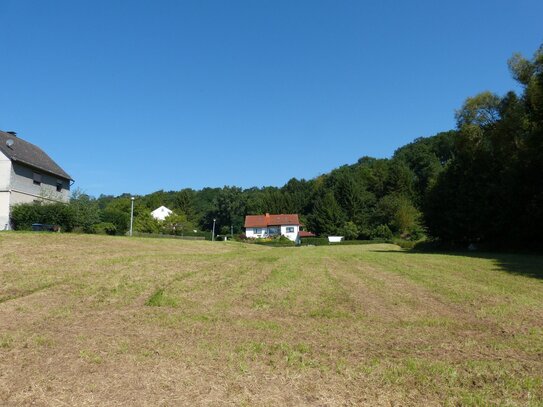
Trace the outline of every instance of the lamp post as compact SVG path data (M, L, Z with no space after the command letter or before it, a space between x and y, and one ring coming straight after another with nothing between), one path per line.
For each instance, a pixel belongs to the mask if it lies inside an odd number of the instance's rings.
M216 220L214 217L213 221L212 236L212 241L214 241L215 233L215 226Z
M130 225L130 229L129 236L132 237L133 233L133 218L134 206L134 202L135 198L133 197L131 197L131 210Z

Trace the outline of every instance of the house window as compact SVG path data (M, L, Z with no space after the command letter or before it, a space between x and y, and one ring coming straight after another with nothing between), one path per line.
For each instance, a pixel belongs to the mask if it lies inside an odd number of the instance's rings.
M57 179L56 188L57 192L61 192L62 190L62 181L58 180Z
M254 234L260 234L262 233L262 229L258 228L254 228Z
M280 231L278 227L270 227L269 230L269 234L272 235L276 235L280 234Z
M34 173L33 176L33 183L36 185L41 185L42 179L42 175L37 173Z
M286 227L286 233L294 233L294 227Z

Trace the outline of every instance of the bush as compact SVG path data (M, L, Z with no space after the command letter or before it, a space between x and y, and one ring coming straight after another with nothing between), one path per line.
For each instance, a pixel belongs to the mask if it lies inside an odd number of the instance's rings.
M93 225L93 233L100 234L115 235L117 231L115 224L108 222L103 222Z
M306 238L301 238L301 245L312 245L317 246L328 245L330 244L327 237L308 237Z
M160 230L160 225L158 221L154 218L147 212L143 212L136 216L134 220L133 230L138 232L154 234L159 234Z
M393 238L393 234L390 228L386 224L382 224L373 229L370 233L370 237L373 239L391 239Z
M102 212L100 218L101 218L101 222L106 223L111 223L115 225L116 229L116 233L122 235L126 233L129 227L130 218L130 214L116 209L107 209Z
M253 239L249 239L245 241L247 242L251 242L257 244L269 246L284 247L295 246L295 242L291 240L284 236L278 236L274 237L263 238Z
M74 221L75 225L73 231L87 233L94 233L94 225L100 222L100 211L96 202L96 200L76 189L73 193L69 204L74 212Z
M366 245L370 244L387 243L391 243L391 241L390 240L380 239L375 239L373 240L351 240L343 241L339 243L334 243L334 245Z
M346 240L353 240L359 237L359 230L357 226L351 221L347 221L344 225L341 231L341 234L344 235Z
M395 239L392 240L392 243L397 245L405 249L412 249L416 246L417 242L413 240L408 240L395 238Z
M67 204L59 203L44 204L40 203L26 203L16 205L12 208L10 216L12 225L15 230L31 230L32 224L37 223L47 224L60 226L61 230L71 232L76 225L76 214L73 208Z

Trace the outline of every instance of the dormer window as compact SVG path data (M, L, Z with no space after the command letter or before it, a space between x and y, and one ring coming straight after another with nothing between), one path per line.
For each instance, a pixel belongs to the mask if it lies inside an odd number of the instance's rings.
M33 176L33 184L36 185L41 185L42 181L42 175L37 173L34 173Z

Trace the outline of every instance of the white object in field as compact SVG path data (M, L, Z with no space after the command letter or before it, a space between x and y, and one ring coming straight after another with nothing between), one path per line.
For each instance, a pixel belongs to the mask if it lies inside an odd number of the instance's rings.
M160 207L151 212L152 217L156 219L161 221L165 220L166 217L173 213L173 211L168 208L164 206L160 206Z
M342 236L328 236L328 239L329 243L338 243L342 241L343 241L344 237Z

